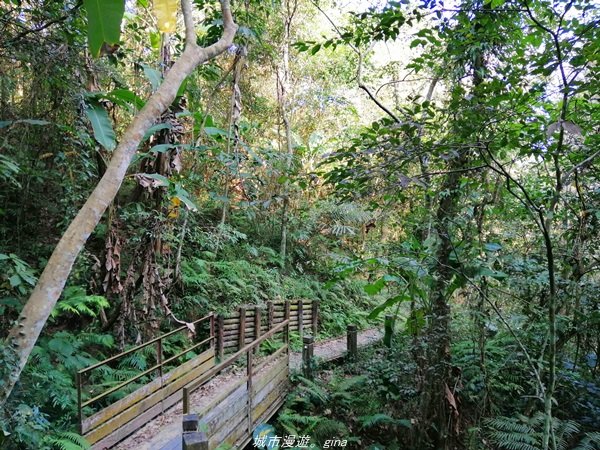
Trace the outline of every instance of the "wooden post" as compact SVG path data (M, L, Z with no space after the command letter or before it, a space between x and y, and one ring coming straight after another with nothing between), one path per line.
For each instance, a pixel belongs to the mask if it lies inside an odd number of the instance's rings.
M256 306L255 305L254 312L255 310L254 321L255 331L254 335L254 339L256 340L260 338L261 334L262 315L260 307ZM260 349L260 345L257 345L254 349L254 353L257 354Z
M159 374L159 376L162 380L163 374L163 357L162 340L163 339L159 338L156 343L157 347L156 349L157 355L157 362Z
M183 432L193 432L198 431L199 417L197 414L187 414L183 416L182 426L183 424Z
M248 423L248 432L252 434L252 418L253 388L253 382L252 378L253 368L252 369L253 361L253 352L251 348L247 353L247 383L248 405L247 417Z
M274 320L274 305L272 301L268 301L270 302L267 302L267 315L268 313L267 320L267 325L269 331L273 328Z
M202 432L190 432L182 434L182 450L209 450L209 442L206 433Z
M210 348L214 349L215 347L215 318L214 313L211 313L210 318L210 337L212 338L210 342Z
M77 372L76 375L77 392L78 412L78 422L79 434L82 435L83 433L83 423L82 400L82 387L81 372Z
M290 303L287 299L284 303L284 321L290 318ZM289 344L289 321L288 323L285 327L283 340L285 344Z
M239 308L239 314L240 316L238 334L238 350L242 349L245 345L245 339L246 317L246 308L243 306Z
M313 300L311 305L312 309L312 334L316 339L318 327L318 322L319 302L314 300Z
M189 399L190 396L188 387L184 387L183 390L182 394L183 400L183 414L189 414L190 410Z
M391 348L394 329L395 319L393 315L389 314L385 316L384 328L385 328L384 338L383 341L384 341L384 345L388 347L389 348Z
M301 340L303 337L303 303L302 299L301 299L297 301L298 307L297 315L298 323L298 332Z
M354 360L356 359L358 354L357 339L357 329L356 325L347 325L347 355L349 359Z
M305 336L303 339L303 373L304 377L308 379L312 379L312 362L314 351L314 341L312 336Z
M223 360L224 348L224 318L221 314L218 316L217 325L217 356L220 362Z

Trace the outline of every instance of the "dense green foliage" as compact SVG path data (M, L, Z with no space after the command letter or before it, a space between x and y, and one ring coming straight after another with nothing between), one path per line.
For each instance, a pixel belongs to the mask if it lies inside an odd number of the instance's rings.
M321 447L331 438L345 438L353 448L478 449L592 449L600 447L600 398L599 157L600 27L596 0L498 0L354 2L344 9L336 2L305 0L234 2L233 13L240 29L229 52L199 67L182 85L175 100L144 137L118 194L85 245L20 379L0 415L2 449L79 449L88 446L77 434L76 371L211 311L226 313L240 305L304 298L321 301L321 338L343 335L347 324L381 327L383 314L395 314L398 337L393 349L375 348L355 363L324 371L315 381L301 379L277 421L278 429L290 434L310 434ZM159 33L150 1L9 0L0 5L0 324L3 337L11 330L58 241L103 174L124 131L183 51L183 26L170 34ZM216 42L223 27L217 2L195 0L197 43L204 46ZM150 366L157 356L148 351L99 372L93 382L108 388ZM1 344L0 387L4 387L11 362L10 347ZM167 342L166 355L175 355L189 340L180 338Z

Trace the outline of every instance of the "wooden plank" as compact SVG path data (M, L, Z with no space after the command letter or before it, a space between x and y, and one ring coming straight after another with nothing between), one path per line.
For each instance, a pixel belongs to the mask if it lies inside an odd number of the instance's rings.
M224 348L235 347L239 347L239 342L237 339L233 340L228 340L226 339L224 343ZM255 340L251 337L247 337L246 339L245 337L244 345L250 344L251 343Z
M250 432L246 435L242 436L238 439L234 445L235 450L236 449L245 449L248 444L252 441L252 436Z
M302 300L299 300L297 306L297 316L298 328L300 336L302 340L304 327L303 326L303 305Z
M100 441L96 442L91 448L91 450L103 450L112 447L143 426L148 422L168 408L174 405L181 400L182 394L182 390L177 390L174 394L167 398L162 402L156 405L145 412L132 421L121 427L116 430L108 436Z
M301 303L305 309L310 309L310 305L314 302L310 300L306 300L296 299L291 302L291 307L290 305L291 310L295 310L297 309L299 304Z
M204 417L200 418L200 422L206 425L208 429L208 435L211 437L226 434L226 432L231 432L230 426L232 422L239 422L238 416L247 416L248 393L245 384L240 386L215 408L207 413Z
M298 322L298 318L297 314L298 310L294 310L296 311L291 311L291 315L290 319L291 323L296 323ZM285 315L275 315L274 319L276 322L280 322L284 320ZM312 320L312 315L310 315L305 311L303 314L304 318L303 322L307 320Z
M284 369L279 371L271 377L261 380L265 382L263 387L257 390L255 395L252 401L252 406L253 408L262 403L263 403L273 390L289 377L289 372L286 365Z
M200 410L195 412L197 414L204 417L208 416L211 411L213 410L230 395L241 386L246 384L245 377L243 377L227 390L222 392L218 397L214 399L207 405Z
M240 320L237 320L234 322L227 323L225 318L224 321L224 330L227 331L231 330L236 329L239 327ZM246 313L246 326L254 326L254 322L253 322L255 315Z
M274 310L274 306L273 302L268 302L267 305L267 328L270 329L273 327Z
M225 332L229 332L233 330L237 330L239 326L239 321L238 321L234 323L224 323L223 331Z
M311 322L312 332L313 336L316 336L318 331L318 320L319 302L315 301L313 301L311 307L311 318L312 324Z
M279 398L278 398L273 401L262 415L257 417L254 422L254 427L262 423L268 422L272 417L284 404L286 400L287 395L289 392L292 385L288 383L287 388L283 391Z
M289 301L285 301L284 306L284 322L282 323L285 323L283 337L285 343L288 344L289 337L290 323L290 303Z
M260 337L261 333L262 314L260 309L257 309L254 318L254 339L258 339ZM255 349L256 350L259 348Z
M147 410L153 406L162 402L162 407L166 409L178 401L182 398L182 393L181 389L187 384L200 376L215 366L214 355L212 359L206 361L201 365L193 369L182 376L176 379L148 397L84 435L88 442L94 443L111 434L116 429L130 422Z
M243 306L239 309L240 313L240 322L238 340L238 346L240 349L244 347L245 341L245 337L246 315L246 310Z
M283 361L282 363L275 366L268 371L255 379L254 384L254 394L261 392L267 384L280 375L284 372L289 372L287 364L287 361Z
M264 366L281 357L282 357L282 353L286 352L288 350L288 346L284 345L272 354L266 357L261 361L255 369L257 373L262 370ZM289 353L283 356L285 363L289 365Z
M255 419L254 423L254 427L262 423L268 422L272 417L284 404L286 400L287 393L289 392L289 384L288 387L283 391L282 395L271 404L263 414Z
M234 329L226 330L225 329L223 334L225 339L233 337L237 337L239 334L239 330L237 327ZM245 330L245 334L251 336L255 335L254 334L254 327L253 325L251 326L246 326Z
M112 447L132 433L134 432L163 411L163 405L158 404L145 412L132 421L120 428L116 430L111 434L105 438L93 444L90 450L103 450Z
M253 423L257 423L269 409L280 397L287 395L288 390L289 386L289 380L285 379L278 385L273 387L269 392L263 399L263 401L258 404L253 408L252 415L252 419Z
M234 445L240 438L245 439L250 436L250 432L247 426L247 418L244 416L243 420L236 425L231 428L229 436L223 441L224 444L229 445ZM240 447L234 447L238 449Z
M219 360L223 360L223 350L224 338L223 334L224 324L224 319L222 315L218 315L217 326L218 331L217 340L217 356Z
M256 345L260 345L260 343L287 328L288 322L283 322L262 336L259 341L247 345L235 352L224 361L220 362L217 366L214 367L199 379L195 381L188 386L185 387L188 394L193 392L197 388L215 375L236 362L242 356Z
M235 331L239 330L239 325L231 326L229 326L225 325L224 330L224 334L228 335ZM252 320L253 322L254 318L254 315L253 317L249 317L247 321L245 326L246 330L250 329L254 330L254 323L252 322L248 322L248 321Z
M242 406L242 407L235 416L231 417L220 429L216 434L209 436L209 448L215 448L224 443L228 443L234 441L235 437L231 435L237 432L246 433L248 432L247 425L247 418L246 409L247 405L245 401L244 402L240 401L238 404Z
M247 362L246 366L247 370L247 381L248 401L248 405L252 405L253 399L253 364L254 352L250 350L247 354ZM248 429L251 429L252 423L251 413L251 409L249 406L246 411L246 414L248 422Z
M195 358L183 364L164 375L162 378L158 378L140 388L109 406L82 421L82 433L85 433L103 423L151 395L158 390L164 385L176 379L184 374L214 357L214 349L209 349L199 355Z

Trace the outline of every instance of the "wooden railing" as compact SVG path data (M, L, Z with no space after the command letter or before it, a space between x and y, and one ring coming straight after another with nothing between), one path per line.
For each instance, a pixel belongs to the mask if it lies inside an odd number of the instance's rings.
M91 366L79 371L76 378L80 432L95 448L110 447L137 429L169 407L181 400L183 386L203 375L215 365L215 317L212 313L193 322L193 327L197 328L204 322L209 322L208 337L164 360L163 348L165 340L178 333L191 329L187 326L181 327ZM101 367L113 364L125 357L141 351L151 346L155 346L155 356L156 364L134 376L87 400L83 400L85 380L95 370ZM88 417L84 417L84 409L98 403L135 382L153 375L153 380L124 397L103 407ZM209 348L192 359L181 364L166 373L165 372L169 365L178 361L182 356L206 346Z
M315 337L317 333L319 312L319 302L301 299L290 302L268 302L264 305L246 305L239 307L235 313L225 316L221 315L217 317L217 355L221 361L225 354L241 349L247 344L255 340L278 324L282 322L286 316L290 319L289 330L298 333L301 339L307 330Z
M92 445L93 450L111 447L183 398L185 412L190 410L190 393L245 355L247 371L246 376L236 387L246 386L244 392L236 391L237 398L226 396L234 392L226 392L220 398L226 407L229 401L236 402L245 397L248 424L242 428L250 433L256 420L275 411L284 395L289 369L289 331L295 331L302 337L308 328L314 337L317 332L319 311L317 302L306 300L297 300L293 302L267 302L264 306L252 305L241 306L233 315L217 317L212 313L193 322L194 328L208 321L208 337L165 359L163 354L165 339L191 328L184 326L77 372L77 395L80 432ZM154 346L155 363L150 367L100 393L94 393L93 383L88 383L94 370L107 366L114 366L120 359ZM283 336L284 345L254 368L255 358L261 344L279 333ZM278 359L275 372L261 375L257 386L253 386L254 376L266 364L273 361L286 354L285 361ZM119 400L113 401L111 397L136 382L145 384ZM179 358L204 346L209 347L191 360L179 364ZM255 404L255 395L269 395L261 399L261 405ZM212 438L215 443L220 435L215 433ZM217 417L213 415L213 425L218 424ZM275 389L282 395L277 395L271 388ZM85 418L84 411L90 415Z
M246 361L246 375L223 392L209 405L203 407L201 411L194 411L198 421L204 425L210 449L225 443L241 449L248 442L255 426L266 421L281 405L287 394L289 370L289 328L291 321L288 315L281 322L255 340L247 344L199 378L183 388L183 413L188 415L193 408L191 401L191 395L212 377L232 365L245 356ZM255 367L256 351L263 342L274 337L278 333L282 333L283 345L271 355L261 360ZM285 310L289 315L289 302ZM268 365L270 370L261 370Z

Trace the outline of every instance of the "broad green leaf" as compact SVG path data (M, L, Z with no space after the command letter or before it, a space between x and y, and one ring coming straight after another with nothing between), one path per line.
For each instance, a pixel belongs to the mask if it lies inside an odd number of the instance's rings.
M162 76L160 72L152 67L146 64L140 64L143 69L144 73L150 82L152 86L152 91L156 91L160 85L162 81Z
M152 48L158 50L160 47L161 38L161 34L158 32L150 32L149 34L150 40L150 44Z
M492 252L500 250L502 247L502 245L498 243L490 243L492 242L484 244L485 249L488 251Z
M15 274L9 278L9 282L11 287L16 287L22 284L22 282L21 278L17 275Z
M87 12L88 26L88 42L91 54L94 58L100 56L100 52L103 44L115 44L119 42L121 24L125 8L125 0L84 0L83 2Z
M173 144L159 144L155 146L153 146L150 150L150 152L157 153L164 153L172 149L177 147L179 145Z
M367 285L363 286L366 293L370 295L374 295L378 293L385 287L386 283L384 279L385 278L381 278L374 283Z
M143 137L142 142L147 140L155 133L161 130L168 129L172 128L170 127L172 126L168 123L160 123L150 127Z
M204 128L205 133L209 136L213 137L218 136L228 136L228 132L219 128L208 126Z
M369 314L368 319L376 319L379 315L382 312L388 308L402 302L409 301L410 297L404 293L397 296L392 297L388 299L382 304L373 309L373 311Z
M165 176L158 174L144 174L145 177L153 179L159 182L158 185L166 187L170 185L170 181Z
M106 149L110 151L114 150L116 146L116 137L109 117L106 111L98 102L93 101L86 104L85 112L92 125L95 139Z
M132 106L136 109L142 109L146 102L130 90L121 88L122 89L115 89L105 94L104 97L110 100L114 103L125 107Z
M175 190L175 197L182 201L186 206L189 210L196 211L198 210L198 208L194 201L191 198L189 193L184 189L178 185L177 186Z

